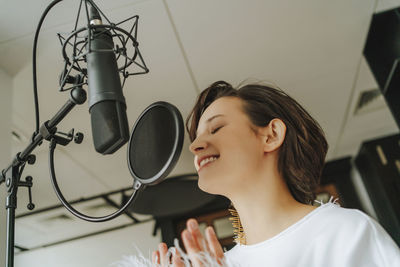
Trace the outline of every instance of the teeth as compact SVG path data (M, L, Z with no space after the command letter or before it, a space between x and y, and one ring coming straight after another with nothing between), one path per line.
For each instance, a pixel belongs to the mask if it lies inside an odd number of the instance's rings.
M201 167L208 163L209 162L215 161L217 158L218 157L211 157L207 158L201 161L199 165L201 166L199 167Z

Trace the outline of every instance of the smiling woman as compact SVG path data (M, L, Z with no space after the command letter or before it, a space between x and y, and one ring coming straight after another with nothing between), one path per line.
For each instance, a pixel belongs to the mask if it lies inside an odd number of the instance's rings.
M280 89L260 84L249 84L236 89L226 82L220 81L213 84L202 92L186 122L186 126L191 140L190 150L194 155L194 164L199 176L198 186L205 192L226 196L232 201L237 246L224 254L212 228L207 228L205 239L200 232L195 219L188 220L187 227L182 233L182 239L191 262L192 266L211 266L203 261L205 255L210 255L217 262L224 265L229 264L244 266L400 266L400 251L391 238L379 224L367 215L358 210L341 208L334 202L323 203L318 207L314 206L316 189L319 183L328 147L323 131L319 125L300 104ZM161 242L158 251L153 253L153 262L165 266L169 266L170 260L167 254L168 248ZM178 252L172 258L172 266L188 266L187 262L183 262Z
M296 101L281 90L267 86L254 84L246 85L236 90L228 83L221 81L213 84L200 95L194 108L186 122L187 129L192 143L190 147L195 156L195 163L211 153L221 155L221 159L214 163L215 169L220 163L220 172L207 175L212 169L197 168L199 175L199 187L206 192L223 195L231 199L235 206L243 206L238 201L239 196L256 193L250 189L254 186L279 189L281 200L286 198L288 203L293 203L308 211L313 207L299 204L311 204L315 197L315 189L318 185L328 146L322 130L316 121ZM242 226L238 219L237 243L245 243L244 236L241 232ZM276 201L272 197L275 192L271 192L269 201ZM262 191L258 193L267 193L267 191ZM206 177L219 177L214 179ZM204 173L199 172L204 169Z

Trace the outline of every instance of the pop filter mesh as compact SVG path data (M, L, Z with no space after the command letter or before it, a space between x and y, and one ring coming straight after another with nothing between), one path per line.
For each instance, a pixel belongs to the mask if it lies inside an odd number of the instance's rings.
M138 121L133 133L129 149L129 156L131 168L140 179L151 179L164 168L169 159L171 158L174 151L174 147L177 137L177 128L172 112L165 107L161 106L154 106L147 111Z

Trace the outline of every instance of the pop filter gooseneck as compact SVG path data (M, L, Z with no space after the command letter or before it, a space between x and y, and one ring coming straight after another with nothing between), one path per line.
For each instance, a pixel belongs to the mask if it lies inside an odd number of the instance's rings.
M74 209L63 196L57 183L54 165L54 152L57 142L53 139L51 140L49 154L50 175L53 186L57 196L61 202L72 214L81 219L92 222L101 222L110 220L118 216L126 210L132 203L138 191L142 190L148 185L154 185L161 182L171 171L175 166L179 158L182 149L184 133L183 120L179 111L176 107L169 103L160 101L152 104L144 110L137 120L131 133L128 148L128 167L134 179L133 187L134 191L128 201L117 211L109 215L98 217L87 216Z

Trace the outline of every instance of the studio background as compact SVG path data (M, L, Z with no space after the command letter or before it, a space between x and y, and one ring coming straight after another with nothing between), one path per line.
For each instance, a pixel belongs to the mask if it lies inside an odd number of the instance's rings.
M400 6L400 1L378 0L301 1L177 0L121 0L113 1L97 0L96 3L115 23L133 15L139 15L138 41L140 50L150 71L147 75L129 77L124 88L130 128L142 111L153 102L161 100L176 104L185 119L200 91L216 80L226 80L235 86L244 80L269 82L277 85L302 104L321 125L326 134L329 145L327 161L356 156L363 141L398 133L398 128L383 97L379 96L361 107L358 105L362 93L379 88L363 55L363 50L373 14ZM150 215L133 214L145 222L94 235L89 234L129 224L130 220L122 216L110 222L99 225L77 220L63 208L36 216L18 218L16 222L16 244L23 249L16 249L15 266L107 266L125 255L136 254L135 243L147 258L162 239L160 230L153 236L155 222ZM25 148L34 130L34 111L32 87L32 47L34 31L42 13L50 1L2 1L0 13L0 139L0 169L5 168L15 154ZM60 186L67 199L72 200L101 194L130 186L132 181L126 162L126 145L113 155L103 156L95 152L92 141L88 108L86 103L75 108L58 127L66 132L73 128L86 134L82 145L72 144L64 148L57 147L55 163ZM38 45L38 84L41 122L50 118L66 101L69 93L58 92L58 78L63 66L60 45L55 33L72 31L79 1L65 1L54 8L44 22ZM24 174L33 176L33 200L38 210L59 204L50 182L47 159L48 146L46 142L34 151L37 157L36 165L25 168ZM179 162L170 176L195 172L192 156L188 149L189 141L187 135ZM358 174L354 174L353 178L362 208L372 216L377 216ZM5 259L5 186L0 185L1 260ZM111 209L101 201L81 208L97 216L107 214ZM25 188L19 189L17 215L27 213L28 194ZM167 192L159 198L172 197Z

